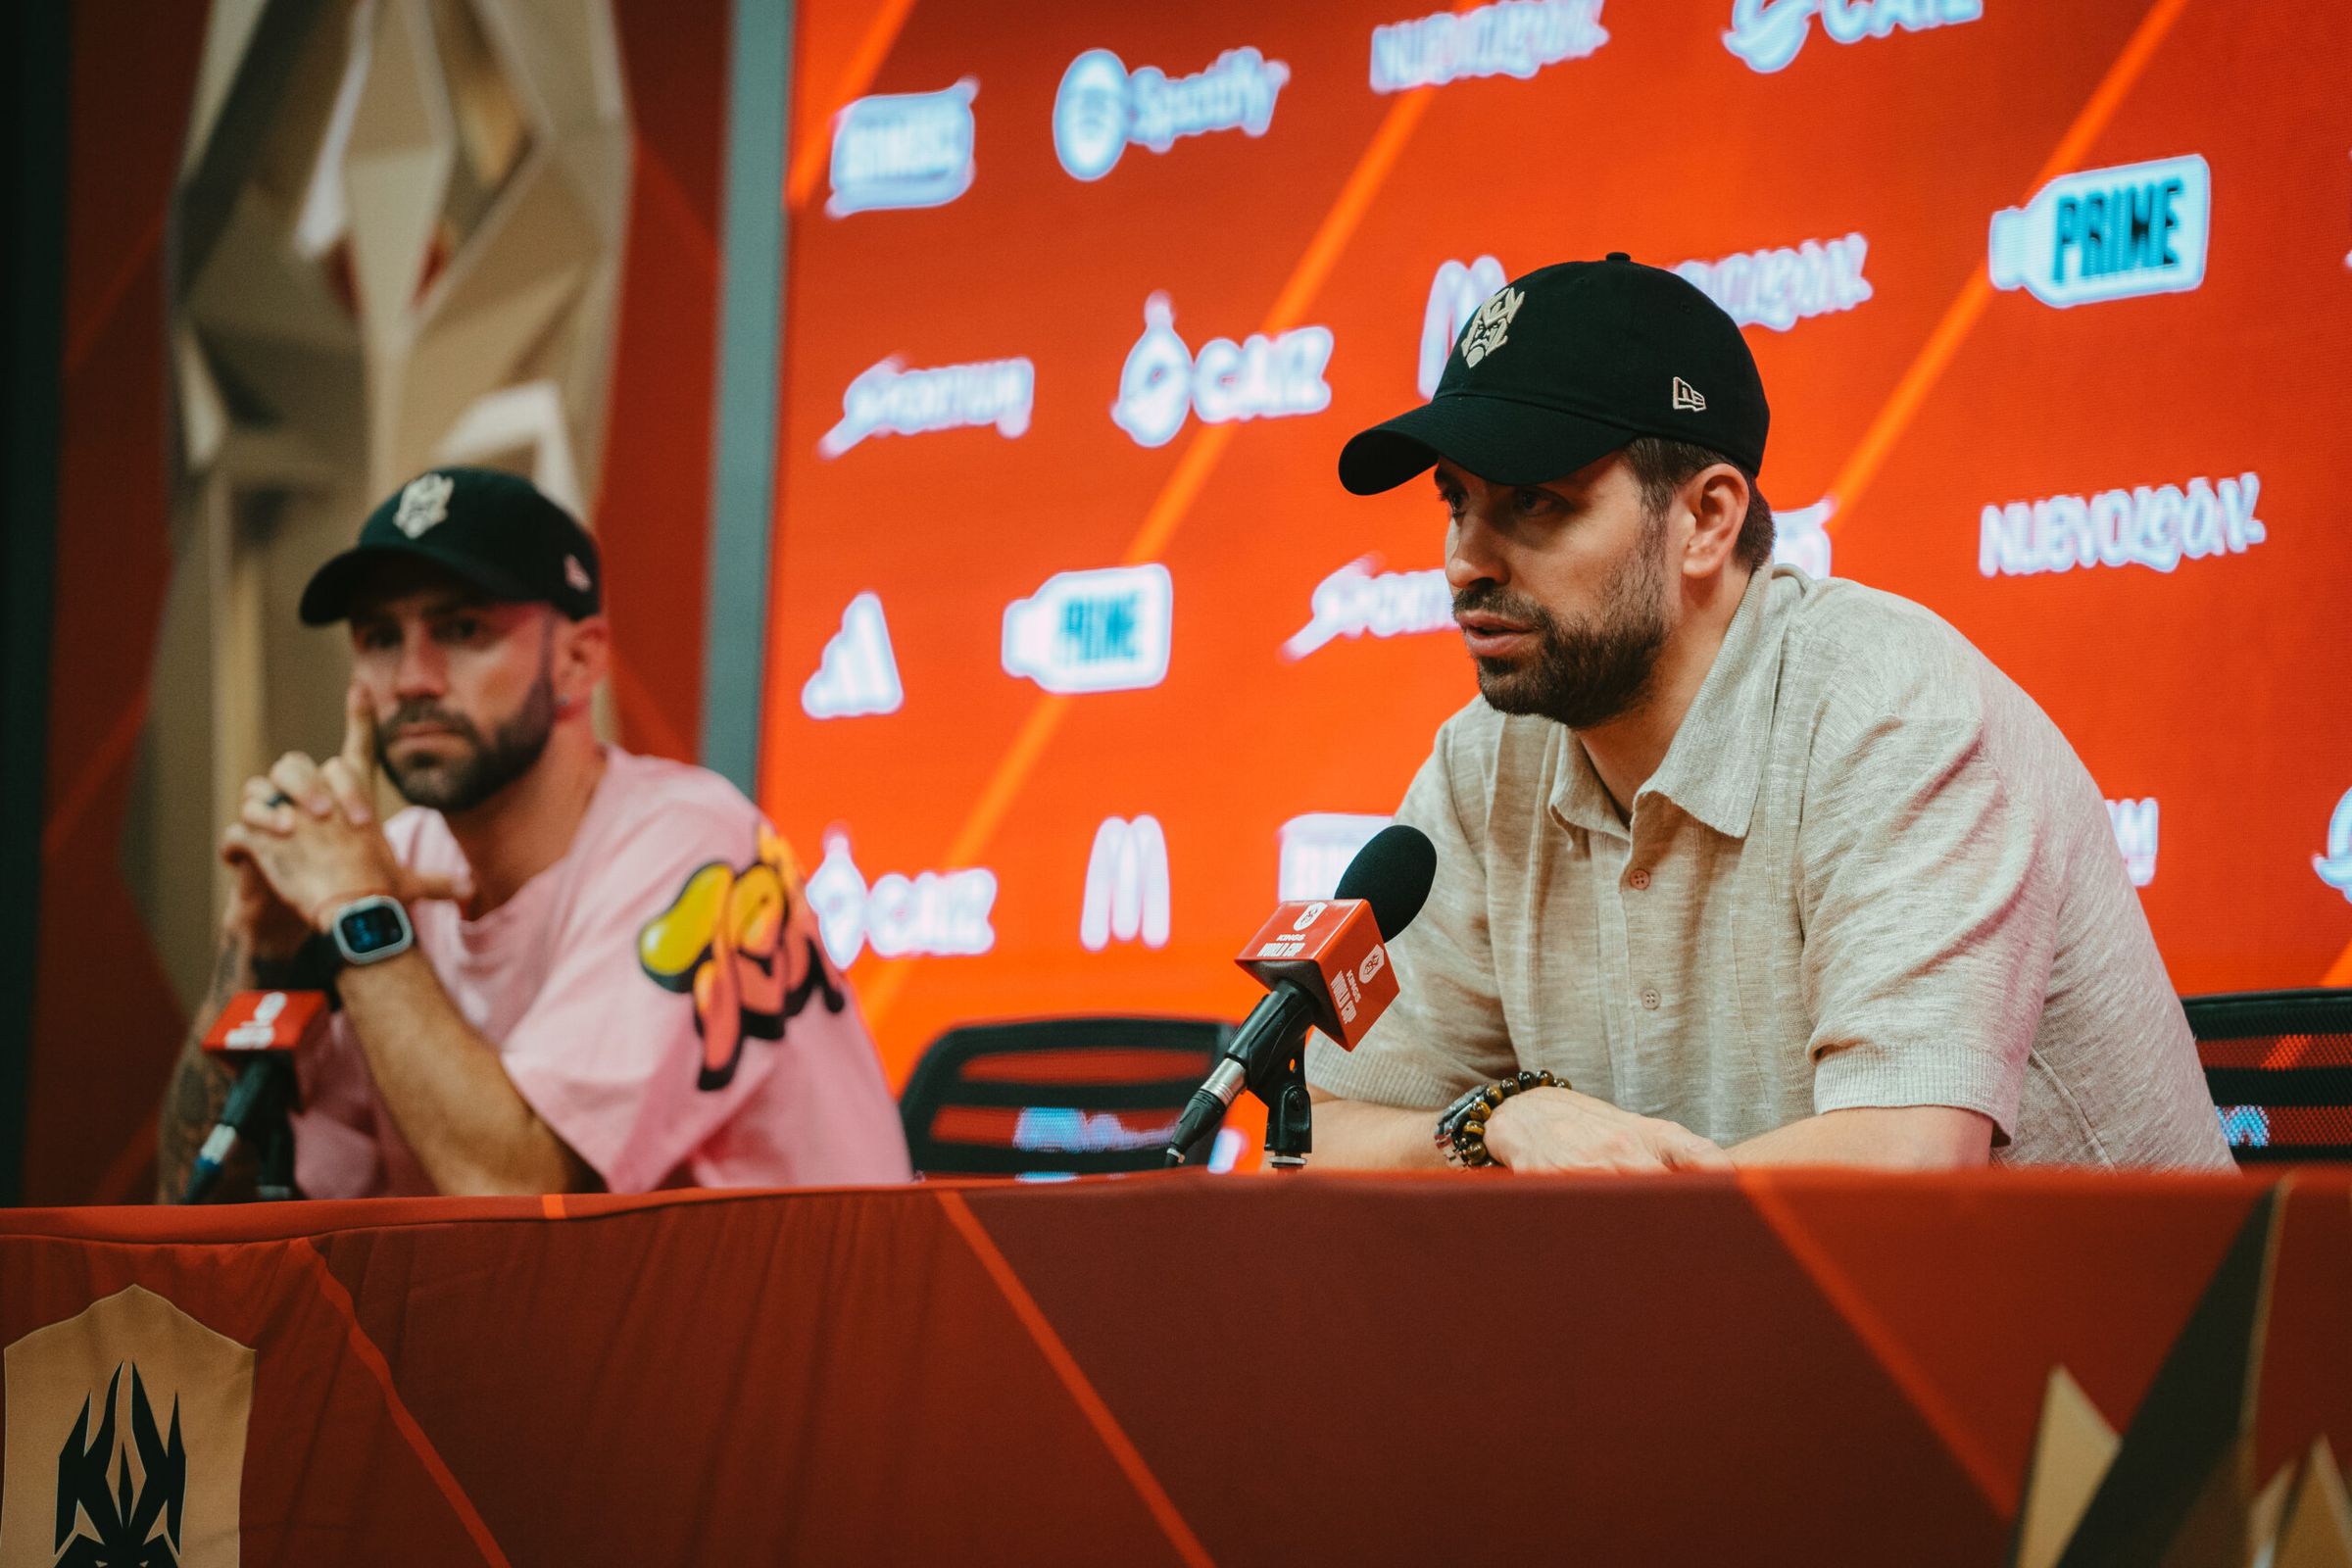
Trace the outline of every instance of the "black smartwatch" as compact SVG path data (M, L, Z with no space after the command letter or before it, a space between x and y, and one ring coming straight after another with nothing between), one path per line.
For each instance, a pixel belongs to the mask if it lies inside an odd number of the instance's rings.
M416 938L409 915L398 900L378 893L353 900L334 911L326 930L343 964L362 966L386 960L412 949Z

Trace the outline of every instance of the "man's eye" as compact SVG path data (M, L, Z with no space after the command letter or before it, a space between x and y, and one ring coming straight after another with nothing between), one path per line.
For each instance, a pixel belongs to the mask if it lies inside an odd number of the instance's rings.
M383 652L397 647L397 637L387 629L377 628L365 631L360 635L359 642L362 649L368 652Z
M1521 514L1528 515L1540 514L1553 509L1556 504L1555 498L1542 490L1522 488L1514 492L1514 507Z
M482 622L472 617L454 617L441 623L439 630L442 640L454 643L469 643L478 639L482 631Z
M1465 508L1465 498L1461 492L1441 492L1441 498L1450 518L1460 519Z

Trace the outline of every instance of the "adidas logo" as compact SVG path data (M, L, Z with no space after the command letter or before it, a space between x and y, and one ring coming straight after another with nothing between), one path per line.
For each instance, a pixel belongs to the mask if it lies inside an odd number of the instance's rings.
M806 682L802 695L803 710L811 718L822 719L895 712L902 705L903 691L881 603L875 594L865 591L856 596L844 612L841 630L826 643L817 671Z
M1677 411L1703 412L1707 407L1705 398L1685 380L1678 376L1673 379L1672 390L1672 408Z

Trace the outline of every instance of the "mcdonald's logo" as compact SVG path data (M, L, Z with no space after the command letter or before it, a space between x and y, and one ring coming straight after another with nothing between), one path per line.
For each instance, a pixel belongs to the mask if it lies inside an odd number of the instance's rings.
M1171 899L1166 838L1157 819L1148 814L1129 819L1110 816L1100 825L1089 858L1082 907L1080 938L1087 951L1100 952L1112 941L1131 942L1140 939L1150 949L1163 948L1169 939Z

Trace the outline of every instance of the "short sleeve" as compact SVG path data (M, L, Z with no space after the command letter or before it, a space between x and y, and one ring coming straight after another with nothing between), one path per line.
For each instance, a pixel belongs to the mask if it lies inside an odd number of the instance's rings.
M1983 718L1964 702L1932 702L1922 711L1825 721L1798 838L1804 995L1810 1018L1815 1110L1943 1105L1979 1111L1995 1122L1997 1144L2011 1136L2053 958L2057 888L2030 803L2010 789L1987 754Z
M797 1017L812 1007L840 1012L848 1004L841 980L824 957L788 854L748 808L738 813L672 802L644 815L601 848L556 926L557 950L543 987L501 1045L502 1065L535 1110L615 1191L647 1191L680 1172L759 1095Z
M1310 1037L1304 1068L1312 1086L1341 1098L1413 1108L1440 1108L1470 1087L1502 1076L1517 1065L1498 992L1489 931L1483 831L1474 836L1459 808L1457 767L1468 773L1468 787L1477 788L1476 765L1456 753L1455 725L1448 723L1411 784L1396 818L1428 834L1436 850L1436 872L1430 896L1416 919L1388 946L1398 983L1398 996L1352 1053L1317 1034ZM1483 803L1474 819L1484 827Z

